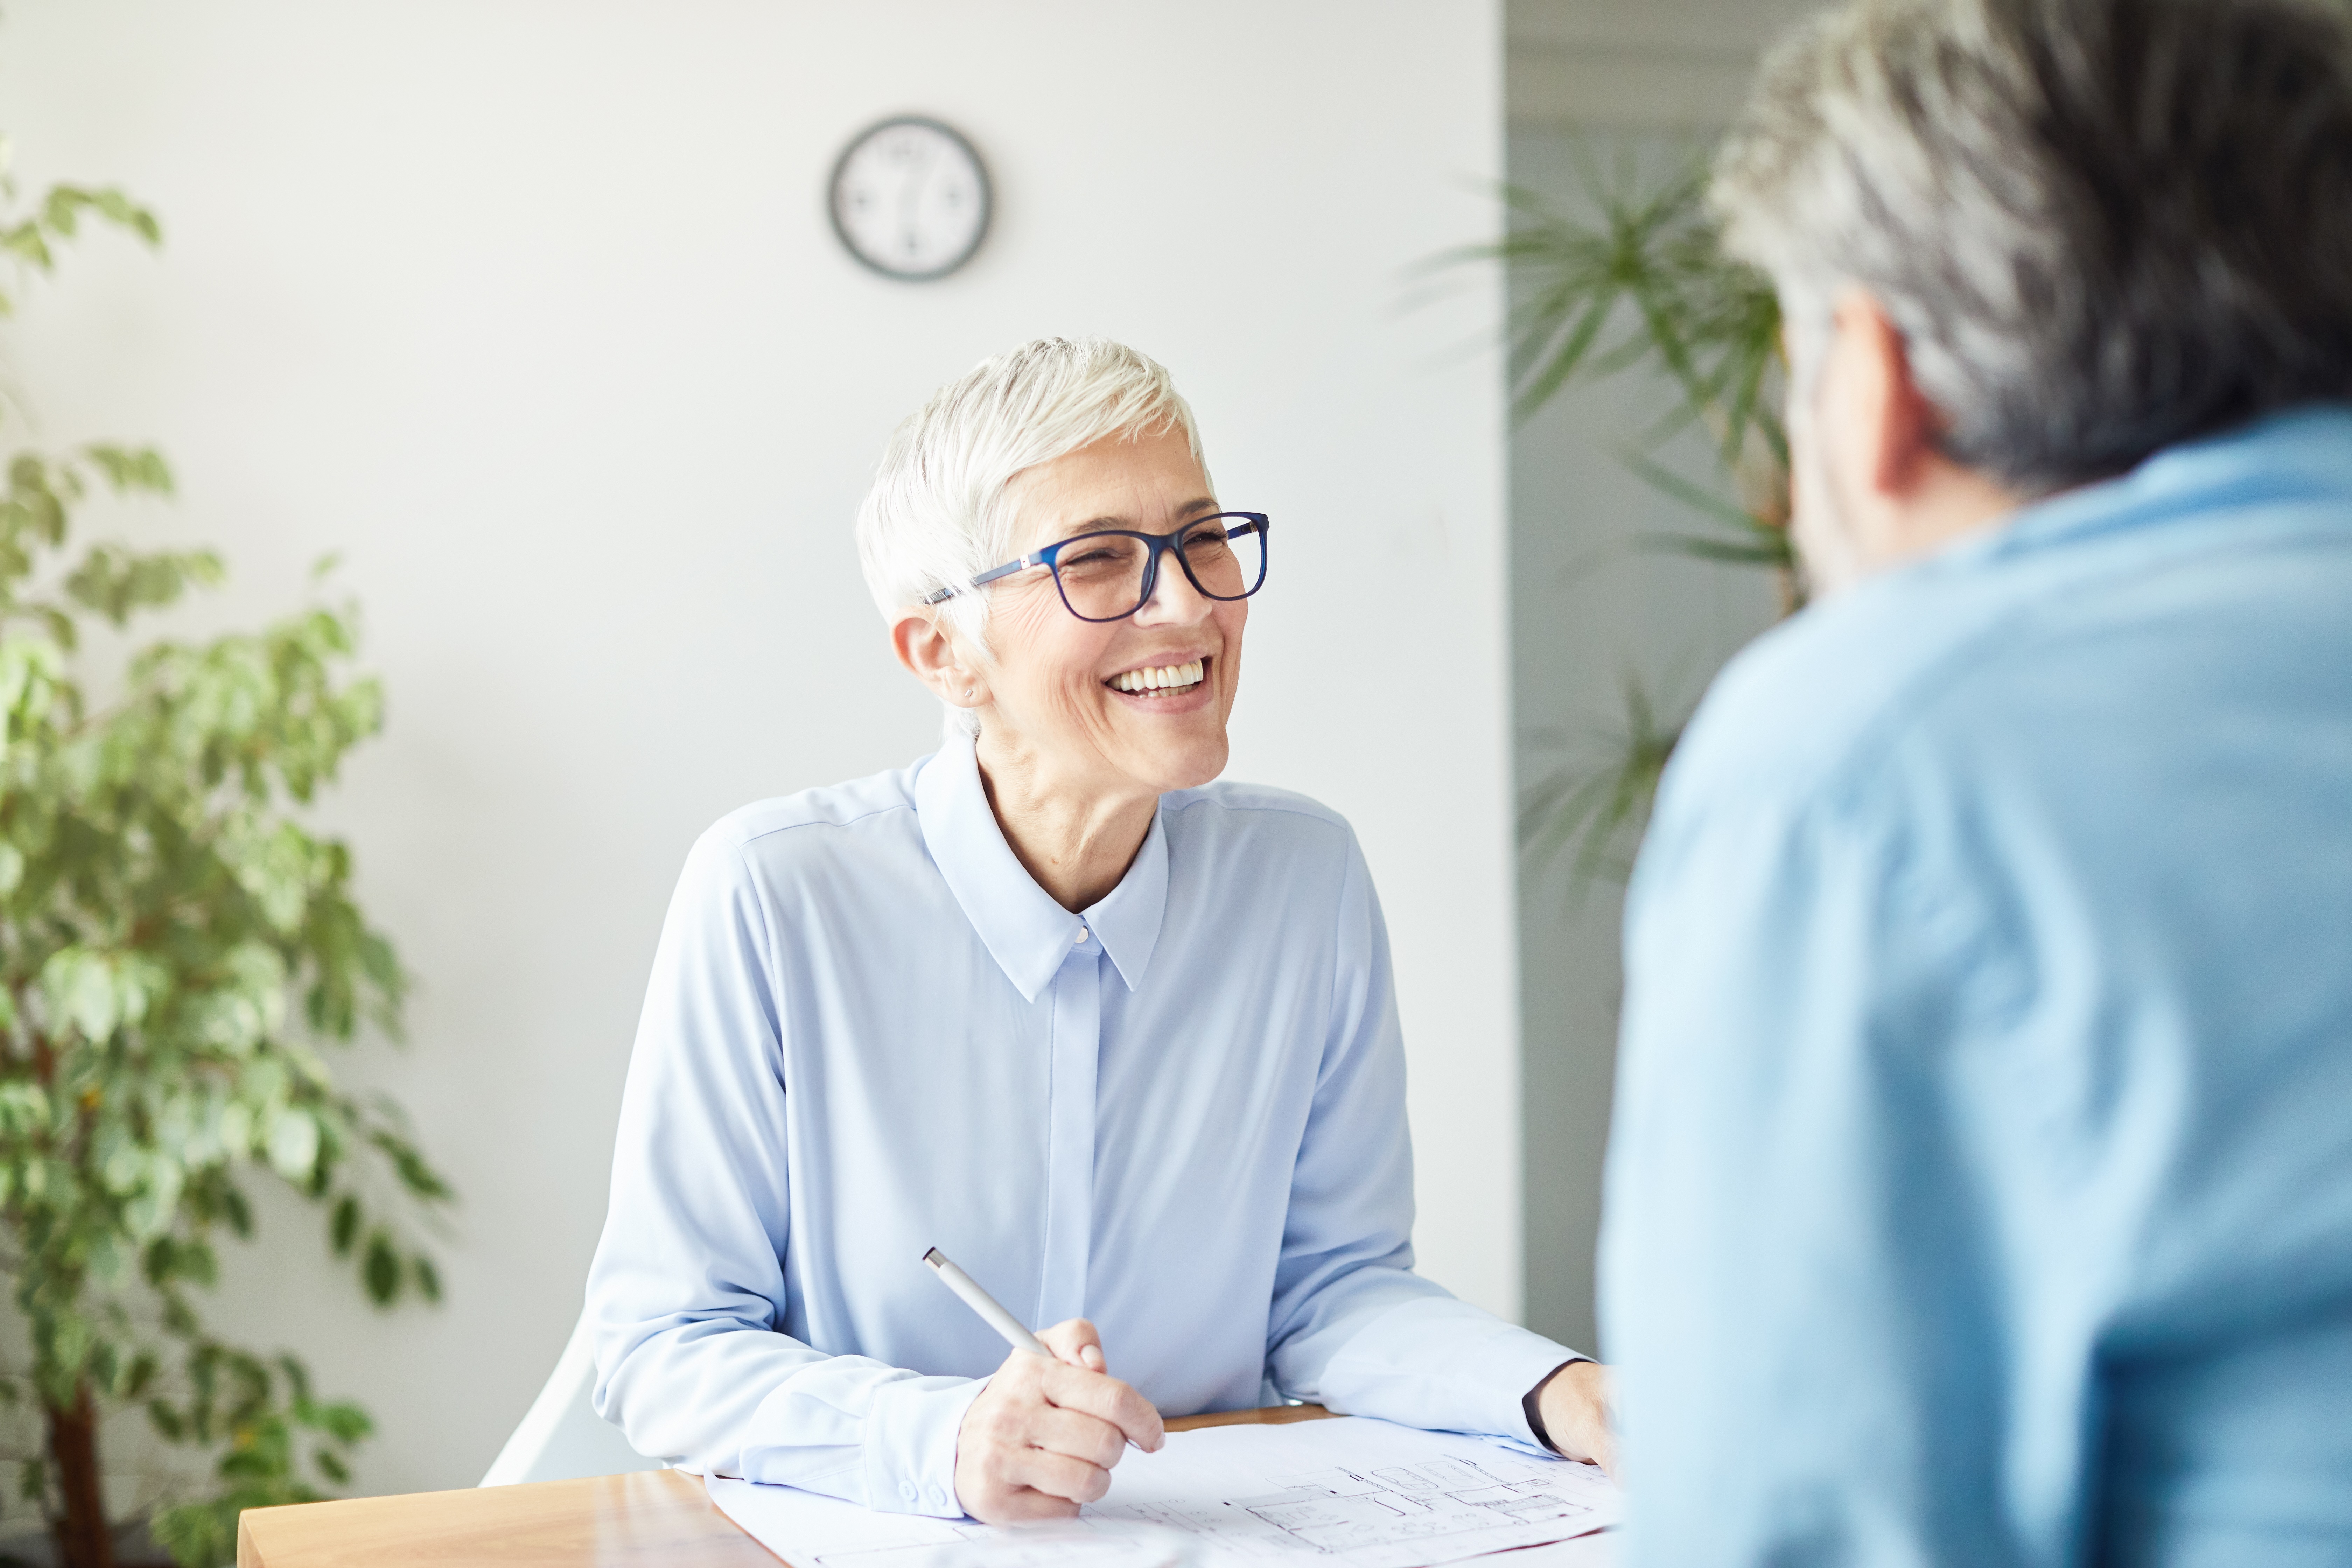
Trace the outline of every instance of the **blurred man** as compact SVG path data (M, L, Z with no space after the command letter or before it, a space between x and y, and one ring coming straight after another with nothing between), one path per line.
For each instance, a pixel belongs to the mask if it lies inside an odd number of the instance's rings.
M1634 1564L2352 1563L2352 67L2343 12L2269 0L1884 0L1829 14L1778 51L1719 168L1717 199L1731 244L1776 279L1787 321L1797 536L1820 602L1742 657L1717 684L1673 763L1630 900L1624 1049L1603 1247L1604 1336L1621 1363Z

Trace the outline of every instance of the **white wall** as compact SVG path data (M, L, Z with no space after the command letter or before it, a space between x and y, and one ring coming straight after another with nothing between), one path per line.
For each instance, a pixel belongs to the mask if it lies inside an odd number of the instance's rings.
M651 948L676 867L698 830L737 803L898 765L932 745L935 710L889 661L856 576L848 523L884 434L933 386L986 353L1042 331L1108 331L1165 359L1202 414L1223 496L1276 516L1275 580L1256 606L1233 773L1307 790L1355 819L1388 902L1411 1046L1425 1268L1507 1314L1520 1298L1501 426L1484 285L1403 310L1407 263L1481 232L1500 164L1499 19L1490 0L1197 0L1190 5L793 0L429 0L320 5L302 0L17 0L0 26L0 92L23 180L121 181L163 214L169 245L156 259L110 236L86 239L5 341L49 441L115 436L160 441L184 482L176 510L110 526L223 545L236 574L226 608L247 619L292 602L310 559L341 549L392 714L328 811L359 849L366 900L422 981L407 1053L362 1052L352 1070L401 1095L465 1197L446 1249L447 1305L375 1318L324 1264L320 1220L289 1202L266 1206L266 1242L218 1299L223 1327L307 1352L328 1388L364 1398L384 1426L359 1478L373 1491L470 1484L486 1465L563 1342L603 1213L614 1107ZM819 192L837 147L867 121L903 109L939 113L971 134L999 183L1000 223L976 264L942 284L889 284L837 252Z

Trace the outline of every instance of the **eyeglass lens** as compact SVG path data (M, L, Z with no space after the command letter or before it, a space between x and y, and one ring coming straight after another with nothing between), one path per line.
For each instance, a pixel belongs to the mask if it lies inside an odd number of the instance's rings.
M1090 620L1118 620L1137 612L1145 601L1145 575L1152 551L1145 540L1126 534L1108 533L1077 536L1062 546L1054 566L1064 598L1073 613ZM1229 539L1228 529L1242 520L1209 519L1189 531L1178 546L1193 584L1205 596L1238 600L1255 591L1265 572L1265 537L1254 527ZM1176 562L1166 561L1161 571L1176 570Z

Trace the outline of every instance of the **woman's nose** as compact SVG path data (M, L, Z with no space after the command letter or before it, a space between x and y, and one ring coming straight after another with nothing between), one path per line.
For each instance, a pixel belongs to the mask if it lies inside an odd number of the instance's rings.
M1213 604L1194 587L1172 552L1161 559L1150 595L1132 617L1140 624L1190 624L1205 618Z

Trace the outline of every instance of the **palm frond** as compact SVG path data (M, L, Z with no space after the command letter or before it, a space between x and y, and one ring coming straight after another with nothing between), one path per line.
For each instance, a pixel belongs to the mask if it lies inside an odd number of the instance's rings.
M1725 526L1730 537L1716 538L1675 534L1657 537L1681 542L1675 552L1703 559L1763 566L1793 573L1796 563L1789 531L1782 524L1747 510L1638 451L1621 452L1621 458L1637 476L1664 493Z
M1506 318L1507 384L1513 421L1522 426L1569 387L1647 369L1664 377L1675 397L1618 456L1645 483L1706 520L1706 530L1652 531L1588 553L1594 563L1632 554L1663 554L1774 572L1785 609L1801 603L1801 586L1787 531L1789 445L1780 406L1784 374L1778 300L1764 276L1727 255L1705 199L1706 163L1695 157L1662 178L1643 173L1627 151L1605 172L1591 144L1577 149L1580 195L1571 213L1521 185L1503 188L1507 231L1498 241L1450 253L1438 263L1500 259L1510 271L1512 302ZM1523 851L1537 868L1565 858L1578 884L1627 874L1663 771L1681 734L1681 722L1665 723L1638 681L1627 682L1622 727L1602 737L1599 759L1564 765L1526 791L1518 821ZM1701 433L1718 467L1717 484L1691 478L1660 460L1669 443Z
M1664 770L1681 735L1682 723L1661 724L1648 694L1638 680L1628 679L1624 693L1626 721L1623 730L1606 738L1607 761L1598 765L1568 763L1530 787L1523 796L1518 825L1523 855L1539 870L1566 857L1574 882L1621 881L1628 875Z

